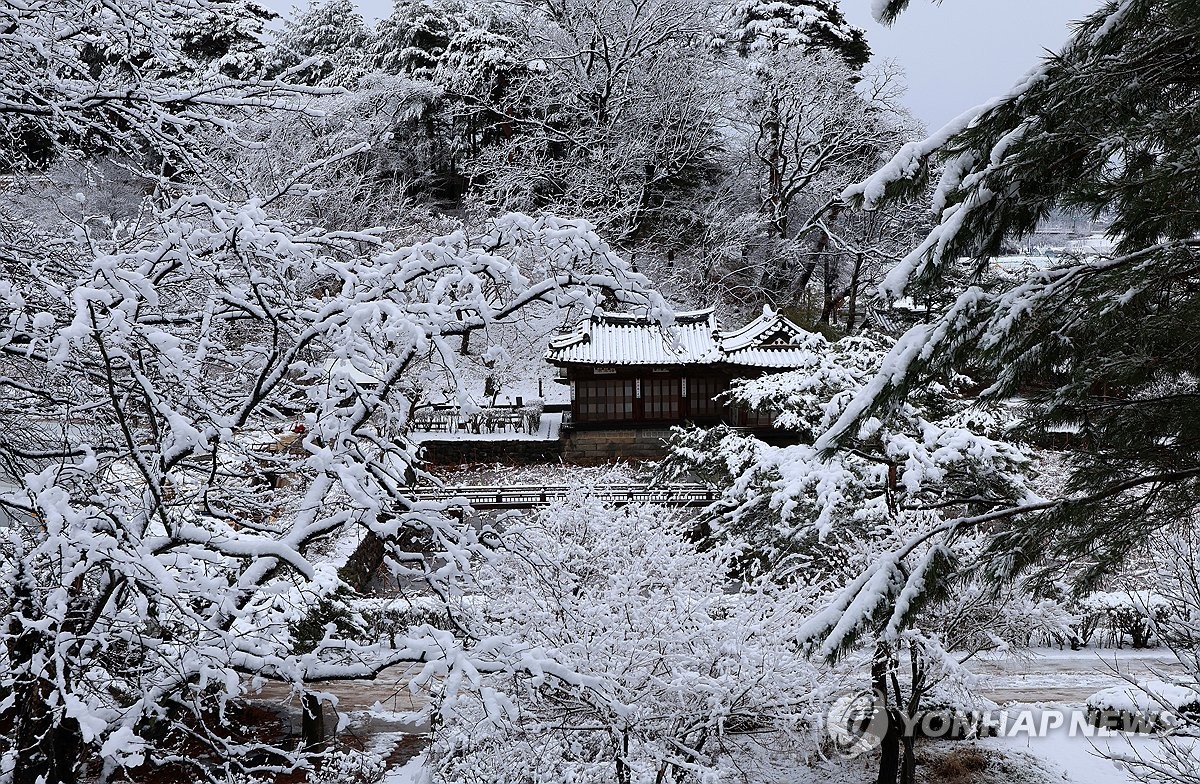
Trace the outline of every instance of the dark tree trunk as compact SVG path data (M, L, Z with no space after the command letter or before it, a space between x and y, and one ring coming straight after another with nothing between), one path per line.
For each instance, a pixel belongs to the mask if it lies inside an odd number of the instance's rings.
M899 781L900 771L901 731L901 724L898 711L887 708L888 720L887 728L880 747L880 765L876 784L895 784Z
M361 594L366 592L376 572L382 564L386 551L386 541L372 532L367 532L355 550L339 570L338 575L351 589Z
M852 334L855 328L857 319L857 298L861 268L863 261L863 254L859 252L856 256L849 288L849 295L848 310L846 324L846 330L847 334Z
M911 734L907 734L902 738L903 752L903 757L900 775L900 784L915 784L916 780L915 776L916 770L915 743L915 738Z
M872 661L872 681L876 694L876 699L881 701L876 710L886 710L888 719L885 733L880 746L880 764L876 784L896 784L899 777L901 724L897 711L891 708L888 698L887 677L891 662L891 654L883 643L877 643L874 657Z
M817 263L817 257L813 256L806 264L800 276L797 281L796 288L796 292L804 292L807 288L815 271Z
M804 291L808 287L818 262L829 249L829 236L823 229L818 231L813 245L811 258L806 264L797 282L796 291ZM840 213L840 207L835 205L829 209L829 223L836 222Z
M302 716L301 733L304 749L310 752L318 752L323 750L327 735L322 702L318 696L310 693L305 693L301 699Z
M45 698L51 693L50 684L40 680L29 685L24 698L20 700L22 709L15 717L15 745L18 750L11 780L14 784L76 784L82 743L77 722L65 718L59 723L55 723L55 713L48 709Z
M821 323L831 324L833 321L833 315L836 305L834 299L832 273L829 255L824 255L822 259L823 271L823 304L821 318Z
M7 736L16 752L10 781L15 784L76 784L83 742L78 723L51 709L51 697L55 691L55 665L52 660L36 664L49 648L52 630L46 631L22 620L41 616L31 594L18 580L18 588L7 624L2 629L6 641L9 666L18 673L11 706L0 714L0 737ZM77 609L68 615L68 623L76 623L80 617ZM78 580L73 587L77 591L80 584Z

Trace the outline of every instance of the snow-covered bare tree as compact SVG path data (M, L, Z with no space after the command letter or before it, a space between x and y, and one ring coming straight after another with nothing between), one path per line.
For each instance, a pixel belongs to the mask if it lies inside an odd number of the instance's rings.
M847 247L841 235L853 235L852 220L845 218L841 192L845 185L875 168L884 154L911 133L912 121L895 101L902 88L902 76L889 66L859 74L844 64L834 52L802 53L792 48L755 57L751 62L751 77L745 94L747 151L751 169L757 176L753 186L768 233L758 252L750 252L743 272L762 290L776 292L777 304L797 304L814 279L825 282L824 308L828 310L834 299L835 289L850 283L837 278ZM868 253L877 243L867 242L859 249ZM908 224L902 219L896 229Z
M41 148L87 168L97 161L97 138L114 154L91 172L116 164L147 176L155 197L129 220L98 220L74 199L50 221L25 211L0 228L0 365L4 526L0 536L0 782L20 784L75 782L86 768L107 779L140 767L223 781L238 769L272 775L303 767L304 756L239 728L237 701L265 678L290 682L309 711L320 699L305 687L310 678L369 676L394 660L421 660L451 672L471 656L446 633L424 626L396 643L355 643L319 616L326 599L357 584L356 547L366 541L395 568L433 579L420 552L442 552L443 564L464 565L479 548L478 534L409 495L414 448L405 437L411 411L406 372L422 364L455 378L457 337L507 320L535 301L590 307L602 296L656 307L657 300L584 222L513 215L407 245L389 241L383 231L324 228L275 218L270 208L312 190L322 162L306 161L277 189L234 199L220 189L230 178L206 131L222 130L226 144L241 144L240 122L268 109L293 111L279 119L316 116L306 90L278 81L237 81L215 68L178 76L193 61L173 24L198 12L224 14L230 3L96 3L65 0L54 14L25 5L3 9L0 122L13 151L4 164L23 176ZM25 179L49 201L59 192L39 178ZM330 150L332 162L356 152Z
M1146 544L1153 566L1146 576L1154 588L1154 598L1169 603L1171 612L1151 621L1154 631L1171 650L1181 667L1174 671L1162 670L1154 678L1126 676L1129 685L1105 691L1123 700L1120 707L1138 713L1170 730L1152 747L1140 748L1134 744L1109 746L1108 753L1114 760L1125 763L1137 779L1148 784L1197 784L1200 780L1194 754L1194 737L1198 718L1194 708L1200 698L1200 537L1192 519L1163 531ZM1132 608L1140 597L1127 595L1123 597ZM1143 596L1140 610L1148 610Z
M523 44L516 57L526 67L514 72L494 121L505 124L502 140L481 152L468 168L485 203L511 209L547 208L590 218L617 241L628 244L659 212L666 193L700 174L717 142L713 127L721 95L704 42L709 22L709 4L671 0L582 2L514 2L506 36Z
M84 759L96 754L106 766L243 764L276 771L296 766L289 750L239 744L222 721L223 707L243 694L250 678L285 679L301 691L307 679L368 676L392 661L430 659L443 642L406 640L396 649L362 646L324 636L309 650L297 650L292 630L314 604L340 588L339 571L353 542L366 533L393 544L407 532L394 557L404 558L415 534L456 562L467 558L475 537L405 494L414 449L403 438L412 404L399 390L406 370L428 356L453 374L457 334L499 321L535 300L589 296L636 280L584 226L548 219L507 218L480 235L454 234L405 249L380 245L369 236L292 231L252 205L229 205L191 196L172 207L144 236L108 249L62 243L51 263L20 255L22 274L7 276L4 365L6 437L0 450L11 488L0 501L14 520L0 546L5 587L0 716L6 775L16 782L72 781ZM182 751L202 739L216 759Z
M186 142L197 126L225 127L221 115L232 107L277 106L285 95L296 95L298 88L269 80L238 81L228 75L254 75L246 58L247 28L261 23L262 9L253 3L132 0L119 6L72 0L49 2L7 4L0 12L0 51L4 52L0 65L0 169L7 172L30 164L43 165L69 145L74 151L142 155L152 150L182 169L193 164L194 152ZM202 17L208 20L202 36L195 26Z
M511 664L434 706L436 729L431 757L436 772L447 780L466 782L698 782L731 775L751 781L772 779L755 748L783 747L799 758L816 755L819 730L815 717L841 684L806 659L793 643L806 609L806 593L759 580L732 591L728 584L729 564L736 548L727 543L701 552L689 534L690 524L666 509L649 506L607 507L581 491L526 521L507 522L497 552L475 570L479 591L463 598L460 616L473 635L483 639L521 639L526 647L509 652ZM545 662L535 672L525 662L532 658Z

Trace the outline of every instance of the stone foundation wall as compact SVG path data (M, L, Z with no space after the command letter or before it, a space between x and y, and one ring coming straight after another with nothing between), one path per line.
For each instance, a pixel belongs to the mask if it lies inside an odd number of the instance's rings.
M423 441L423 457L428 464L440 466L479 463L500 463L522 465L560 462L563 455L563 445L561 440L536 440L530 439L496 440L445 439Z
M423 457L429 465L440 466L479 463L497 463L524 465L565 462L583 464L610 462L618 460L658 460L666 456L665 440L670 436L670 429L655 429L569 431L556 440L478 440L462 439L428 440L423 442Z
M643 460L648 459L658 460L666 456L665 440L670 436L670 429L624 429L619 430L571 431L562 436L562 456L565 461L575 463L594 463L625 459Z

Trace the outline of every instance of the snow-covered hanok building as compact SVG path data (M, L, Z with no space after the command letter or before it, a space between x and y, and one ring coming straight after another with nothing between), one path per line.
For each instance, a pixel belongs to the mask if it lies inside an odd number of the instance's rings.
M813 349L804 337L812 335L767 306L760 317L737 329L723 330L712 309L677 314L673 327L666 328L646 316L598 312L569 333L557 335L550 343L545 359L560 368L558 381L571 385L569 427L575 431L661 429L686 422L707 425L720 423L753 428L770 428L770 415L729 406L715 399L735 380L799 367Z

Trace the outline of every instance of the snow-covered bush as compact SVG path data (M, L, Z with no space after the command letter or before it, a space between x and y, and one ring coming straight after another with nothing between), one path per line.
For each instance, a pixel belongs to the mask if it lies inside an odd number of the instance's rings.
M1169 622L1177 608L1166 597L1151 591L1129 591L1093 592L1079 600L1080 623L1079 628L1081 640L1086 644L1097 631L1107 632L1116 647L1122 647L1127 636L1133 648L1146 648L1155 640L1158 627Z
M528 402L523 408L521 414L526 432L532 434L539 431L544 411L544 402L540 400Z
M375 784L383 779L386 769L386 763L383 757L371 751L340 747L323 752L310 754L306 766L304 781L310 784ZM240 774L229 777L227 784L274 784L276 777L268 777Z
M1124 726L1141 726L1148 729L1167 730L1195 724L1200 720L1200 690L1194 686L1171 683L1156 679L1148 679L1102 690L1087 697L1086 706L1099 722L1110 721L1119 717L1125 722Z
M1149 721L1153 728L1171 730L1152 748L1110 749L1109 756L1128 765L1138 780L1160 784L1200 784L1200 773L1197 769L1195 738L1200 732L1200 534L1189 520L1148 542L1149 565L1144 577L1153 581L1154 592L1137 592L1133 597L1113 598L1103 605L1154 607L1166 602L1171 610L1162 621L1156 623L1154 631L1159 640L1170 649L1179 666L1156 669L1154 679L1129 680L1129 685L1101 691L1088 699L1089 708L1114 711L1128 720Z
M444 603L432 597L410 598L366 598L351 600L348 605L361 617L362 638L366 641L386 641L394 647L411 628L426 625L438 626L445 623L446 613Z
M507 524L500 549L474 572L483 601L470 603L457 613L471 634L483 640L519 640L523 644L474 677L459 679L435 708L432 763L439 777L458 782L662 782L709 781L734 763L726 756L731 738L745 733L777 734L812 752L817 708L832 687L794 647L805 608L799 594L761 581L738 590L728 582L730 547L701 551L687 536L688 526L669 510L631 505L613 509L580 493L524 522ZM738 757L736 766L753 768L754 757Z
M372 752L347 749L336 749L322 756L319 769L309 777L310 784L373 784L383 778L386 766L384 759L378 754Z

